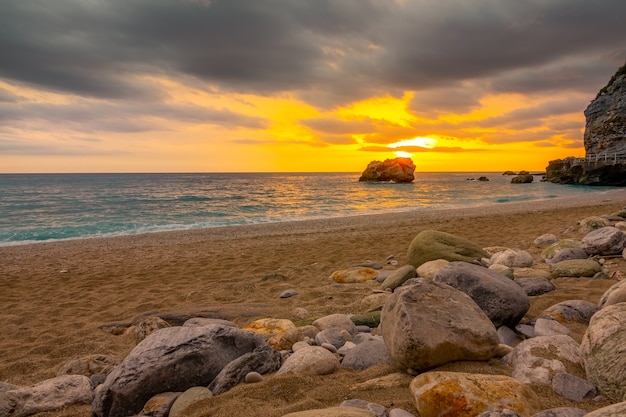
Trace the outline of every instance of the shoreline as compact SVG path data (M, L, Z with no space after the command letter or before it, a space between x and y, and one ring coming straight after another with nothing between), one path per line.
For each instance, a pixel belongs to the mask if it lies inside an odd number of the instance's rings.
M332 272L370 260L382 263L385 269L395 269L385 261L391 256L401 266L406 265L409 243L421 230L434 229L464 237L482 247L503 246L528 250L539 266L541 249L532 244L542 234L553 233L562 238L582 238L577 222L587 217L614 213L626 206L625 189L596 195L592 198L567 198L495 204L461 209L445 209L203 229L72 240L0 247L0 320L3 324L3 336L0 340L0 382L28 387L55 376L62 366L72 360L96 354L122 359L136 344L134 333L114 334L102 330L102 326L118 323L129 323L139 316L161 312L188 313L209 311L242 327L257 319L271 317L291 320L298 323L331 314L362 314L373 308L365 301L380 292L380 284L374 281L357 284L337 284L330 279ZM604 292L615 283L615 279L560 278L553 281L557 289L532 299L527 319L532 320L548 307L564 300L584 299L596 304ZM387 367L359 373L342 370L325 378L311 378L306 380L322 404L333 406L341 401L337 396L356 382L391 373ZM267 384L240 387L217 397L214 404L220 411L198 415L237 415L250 390L258 390L261 397L272 399L272 385L269 377ZM463 372L507 374L507 367L492 367L487 363L452 363L446 368ZM386 389L384 399L410 410L413 406L406 387ZM49 417L81 417L89 414L89 405L72 407L44 414ZM550 391L539 391L545 405L572 406L568 402ZM282 404L269 401L262 412L269 417L279 417L286 413ZM611 268L626 271L626 259L608 259ZM602 405L589 399L576 405L591 410ZM358 394L375 402L384 400L369 390ZM288 385L297 389L302 380L295 377L284 377ZM279 295L290 288L298 291L296 296L283 299Z
M0 243L0 249L36 245L43 245L97 240L102 239L122 239L140 240L145 237L156 236L179 238L181 234L186 235L200 234L204 236L215 234L216 236L227 235L232 233L241 234L246 231L252 235L284 233L280 230L284 228L293 233L306 233L313 230L318 231L322 228L326 230L335 228L344 229L362 221L378 225L410 221L426 222L446 218L506 214L515 214L520 212L549 210L568 207L582 207L608 204L620 199L626 206L626 189L611 189L581 196L549 198L506 202L491 202L487 204L465 207L439 208L423 208L391 210L378 213L371 213L344 215L322 218L313 218L241 224L234 224L195 228L191 227L178 230L165 230L78 237L37 241L12 241ZM590 202L585 199L591 196L603 196L600 201Z

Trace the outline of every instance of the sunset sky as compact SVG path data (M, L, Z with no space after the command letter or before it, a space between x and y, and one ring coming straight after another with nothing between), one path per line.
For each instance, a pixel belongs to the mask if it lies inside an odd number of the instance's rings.
M410 155L420 171L467 171L544 170L549 160L583 154L584 109L626 59L626 0L0 0L0 172L157 172L362 171L369 161Z

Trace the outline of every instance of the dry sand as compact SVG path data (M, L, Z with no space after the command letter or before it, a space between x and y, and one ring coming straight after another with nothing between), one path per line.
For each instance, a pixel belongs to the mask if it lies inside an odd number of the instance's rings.
M617 190L590 197L501 204L475 209L437 210L297 222L242 226L108 238L87 239L17 246L0 247L0 382L27 386L55 376L58 369L70 360L97 353L123 358L134 346L134 338L128 334L115 336L100 329L103 324L130 321L134 316L151 311L190 311L202 309L230 319L242 326L257 318L270 317L296 319L295 308L306 308L310 319L333 313L364 313L361 299L380 287L374 282L359 284L335 284L328 279L332 272L366 260L383 262L391 254L403 266L409 242L422 230L435 229L460 235L484 247L498 245L529 250L538 259L539 249L533 247L533 239L545 233L553 233L561 237L581 238L575 223L588 216L613 213L626 205L626 190ZM408 389L409 376L396 386L378 389L354 389L355 384L393 372L386 365L363 372L343 371L323 377L280 376L267 378L259 384L241 385L218 397L188 409L186 416L224 416L243 415L273 417L297 410L335 406L345 399L356 398L377 402L387 407L400 407L416 414ZM549 305L568 299L586 299L596 303L615 280L557 279L557 291L532 299L532 307L525 319L531 320ZM574 406L591 410L606 404L589 401L574 403L553 394L550 388L534 387L547 407ZM511 369L492 363L470 362L450 364L442 368L462 371L509 374ZM73 406L38 416L90 416L89 406ZM626 271L625 260L619 259L608 262L611 270ZM284 289L297 289L297 296L286 299L278 298Z

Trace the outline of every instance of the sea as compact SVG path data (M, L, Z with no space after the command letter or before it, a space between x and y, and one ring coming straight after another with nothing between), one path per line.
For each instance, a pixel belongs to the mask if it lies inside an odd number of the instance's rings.
M611 189L585 186L563 185L540 181L541 176L535 176L535 181L529 184L511 184L511 177L492 172L482 173L416 173L415 182L406 184L358 182L359 173L227 173L97 174L0 174L0 246L96 237L127 235L156 232L352 216L356 215L482 206L512 202L523 204L538 200L577 196L588 198ZM489 181L477 181L480 176L486 176Z

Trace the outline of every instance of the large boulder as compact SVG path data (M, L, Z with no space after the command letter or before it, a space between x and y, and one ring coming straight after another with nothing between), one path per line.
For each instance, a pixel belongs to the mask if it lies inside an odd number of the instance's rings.
M567 372L567 369L573 367L580 367L580 363L579 344L569 336L565 335L556 335L554 336L539 336L524 340L514 348L513 352L509 355L506 358L513 368L512 373L513 377L523 383L546 385L551 385L554 377L557 373Z
M414 176L415 166L413 162L410 158L396 158L394 159L388 159L382 162L380 161L373 161L369 163L359 179L362 182L384 182L409 183L414 180Z
M473 374L457 372L426 372L414 378L410 385L410 390L420 417L461 416L477 416L481 413L488 410L512 410L523 416L530 416L543 409L540 400L531 387L507 376L501 375L493 375Z
M590 232L581 240L581 246L585 251L591 255L609 255L620 254L624 249L626 245L626 234L617 228L608 226Z
M408 250L408 263L417 268L426 262L441 259L449 261L462 261L472 263L478 263L483 258L489 258L488 254L479 246L464 238L444 232L432 230L424 230L417 235L412 241Z
M92 405L92 414L96 417L111 417L132 415L138 413L146 402L155 394L168 391L181 392L193 386L208 386L227 364L245 354L267 344L260 335L228 326L210 325L203 327L171 327L154 332L137 345L122 362L107 377L104 383L97 388Z
M521 286L497 272L484 267L463 262L452 262L439 271L435 277L434 281L449 285L469 295L486 314L496 327L504 326L514 327L521 319L529 309L530 303L528 296Z
M382 310L380 328L389 353L394 363L404 369L419 371L427 370L442 364L459 360L488 360L495 355L499 342L495 326L473 300L464 293L444 284L421 279L412 285L400 287L392 294Z
M613 401L625 401L626 389L626 352L624 348L626 344L626 328L624 324L626 320L626 303L622 302L604 307L593 315L582 340L580 350L584 367L589 381L597 386L600 391Z

